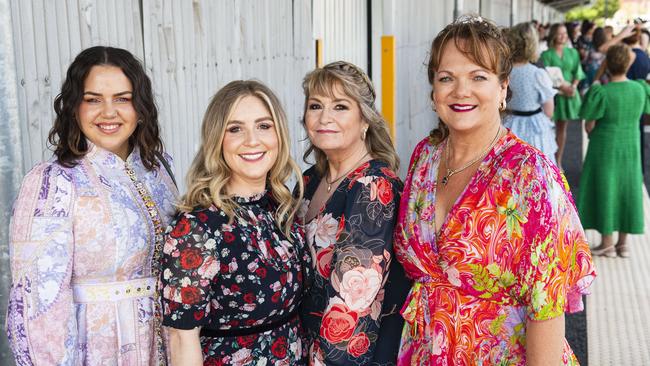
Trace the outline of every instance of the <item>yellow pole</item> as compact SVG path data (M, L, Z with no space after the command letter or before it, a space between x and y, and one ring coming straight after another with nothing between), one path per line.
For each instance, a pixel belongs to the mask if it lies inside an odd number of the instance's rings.
M323 40L321 39L316 39L316 67L319 68L323 67Z
M383 117L386 119L393 142L395 141L395 129L396 111L395 107L396 103L396 67L395 44L395 37L391 35L381 36L381 47L382 51L381 60L381 77L382 113Z

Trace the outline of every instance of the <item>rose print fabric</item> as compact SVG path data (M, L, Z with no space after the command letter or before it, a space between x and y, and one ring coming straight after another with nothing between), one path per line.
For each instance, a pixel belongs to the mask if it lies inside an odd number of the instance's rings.
M295 223L290 242L276 225L273 216L277 205L269 193L252 197L234 197L241 207L236 211L238 215L231 224L223 211L213 207L179 214L167 230L166 241L163 251L163 272L162 277L164 325L180 329L202 328L220 330L240 330L280 322L276 328L250 335L219 337L201 337L205 365L258 365L262 366L303 365L306 349L301 339L302 333L297 309L303 296L303 276L310 277L311 257L305 247L302 229ZM280 321L289 316L287 323Z
M397 257L415 283L401 312L406 320L399 356L399 365L525 365L525 337L527 320L541 321L584 309L581 298L596 275L590 253L572 198L557 169L545 156L510 133L501 138L484 159L476 173L449 213L439 233L435 233L435 201L437 170L446 142L434 147L427 137L419 144L413 154L402 199L395 239ZM565 340L563 365L576 365L577 361Z
M316 217L305 225L306 238L315 259L316 271L310 293L303 302L303 323L307 332L310 350L310 361L312 365L395 365L403 321L399 312L410 286L399 263L393 260L392 237L402 183L383 162L371 160L350 173L343 180ZM321 180L315 169L311 168L304 173L305 195L300 215L303 216Z
M162 222L166 226L173 215L176 190L164 167L149 171L144 166L136 147L125 162L117 156L89 143L89 152L73 167L63 167L54 160L37 165L25 177L13 211L9 241L12 278L7 318L7 334L18 365L148 365L156 363L157 355L154 342L153 290L156 280L151 277L154 227L145 204L125 170L127 164L152 197ZM142 283L152 284L145 296ZM120 290L119 300L114 298L116 290ZM130 285L134 285L133 291L124 292Z

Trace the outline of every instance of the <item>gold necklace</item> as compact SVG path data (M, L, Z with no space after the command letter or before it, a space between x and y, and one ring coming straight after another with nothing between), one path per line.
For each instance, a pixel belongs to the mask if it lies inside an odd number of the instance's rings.
M328 185L327 188L327 192L330 193L332 186L333 183L337 182L341 179L346 176L356 168L357 168L359 164L369 153L370 152L367 152L352 166L353 167L332 181L328 180L327 174L326 173L325 180Z
M489 150L493 147L501 130L501 126L500 125L492 141L483 152L474 159L460 168L456 169L449 169L449 145L451 144L451 140L448 141L445 151L445 157L446 173L443 177L441 181L445 187L448 183L449 179L455 174L460 172L466 169L470 166L474 164L485 156Z

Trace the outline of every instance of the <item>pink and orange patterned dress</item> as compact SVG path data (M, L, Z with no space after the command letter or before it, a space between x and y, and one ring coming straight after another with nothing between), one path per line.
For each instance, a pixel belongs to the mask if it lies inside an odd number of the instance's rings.
M583 309L582 297L596 275L590 253L573 201L558 169L544 156L509 132L490 151L450 211L439 232L435 231L435 208L436 180L439 163L446 141L435 147L428 138L420 142L413 153L400 208L396 230L395 247L397 258L403 265L408 276L416 280L401 312L406 321L397 365L525 365L526 320L542 321ZM565 339L563 365L575 365L577 361Z

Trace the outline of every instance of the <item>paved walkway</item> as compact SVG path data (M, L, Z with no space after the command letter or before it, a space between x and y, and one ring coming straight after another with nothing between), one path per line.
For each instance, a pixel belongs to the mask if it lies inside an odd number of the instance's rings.
M631 252L631 258L616 258L596 257L595 262L598 275L591 288L591 295L587 297L588 360L590 366L623 365L650 365L650 199L646 190L644 196L644 211L646 233L642 235L631 235L628 239ZM600 244L600 235L592 230L587 230L588 241L592 247Z

